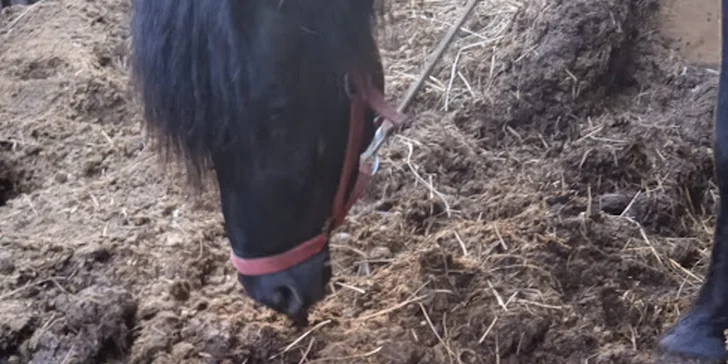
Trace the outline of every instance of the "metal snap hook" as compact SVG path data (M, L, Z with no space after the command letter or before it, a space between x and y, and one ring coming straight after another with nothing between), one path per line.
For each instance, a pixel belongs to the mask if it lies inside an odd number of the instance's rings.
M381 126L377 129L371 143L370 144L361 156L361 158L365 159L369 159L377 156L377 152L384 143L389 135L392 125L385 119Z

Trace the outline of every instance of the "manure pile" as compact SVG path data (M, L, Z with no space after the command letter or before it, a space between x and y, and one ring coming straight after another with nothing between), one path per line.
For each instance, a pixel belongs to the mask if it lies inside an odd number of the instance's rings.
M712 169L712 120L718 73L702 67L700 56L716 57L714 42L703 52L662 37L675 34L675 27L663 32L665 0L482 0L411 107L417 122L383 148L381 170L332 243L335 293L315 308L311 317L312 333L291 328L286 320L244 298L231 266L216 191L192 200L179 169L161 170L140 129L140 113L127 94L129 0L47 0L31 7L10 7L0 19L0 363L554 363L649 363L657 336L688 307L707 265L717 194ZM387 77L387 96L400 99L465 3L459 0L390 1L379 21L378 36ZM708 20L717 29L718 13ZM670 17L670 26L686 25Z

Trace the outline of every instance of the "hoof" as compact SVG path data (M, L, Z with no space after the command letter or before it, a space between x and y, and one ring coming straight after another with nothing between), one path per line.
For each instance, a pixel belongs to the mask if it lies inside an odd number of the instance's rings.
M727 359L725 345L724 341L718 338L701 335L692 334L684 332L680 333L671 332L661 339L659 345L659 351L664 355L679 356L683 358L694 358L700 361L695 361L694 363L719 363L725 364ZM674 363L693 363L693 361L676 361ZM672 363L667 361L663 363Z
M709 315L699 311L693 311L681 319L676 326L671 329L661 338L658 348L658 358L656 362L661 364L680 363L710 364L717 363L725 364L728 358L724 336L721 331L717 331Z
M723 359L695 357L683 355L678 353L668 352L659 352L656 358L655 364L724 364L727 362Z

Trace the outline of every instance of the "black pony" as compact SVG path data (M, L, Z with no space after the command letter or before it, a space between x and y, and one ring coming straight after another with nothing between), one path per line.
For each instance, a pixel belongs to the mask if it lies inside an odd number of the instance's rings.
M232 247L231 257L246 292L255 300L300 322L304 322L309 308L323 298L331 275L328 244L328 232L338 226L376 168L359 156L375 136L375 112L396 122L400 115L383 103L383 71L373 33L374 13L372 0L134 0L132 18L132 80L143 104L147 129L159 139L162 155L183 157L192 183L199 188L206 171L213 168L219 186L226 231Z
M714 159L720 199L710 263L705 281L691 309L680 320L677 324L664 334L659 343L660 354L657 362L662 364L677 363L725 363L728 358L723 330L728 329L728 0L722 0L721 18L722 22L722 57L720 71L715 124Z

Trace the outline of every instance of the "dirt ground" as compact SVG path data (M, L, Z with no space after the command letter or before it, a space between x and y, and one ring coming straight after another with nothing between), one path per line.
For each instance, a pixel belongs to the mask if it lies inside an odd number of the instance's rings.
M680 52L688 62L700 65L713 65L717 68L720 61L720 0L694 0L690 1L670 0L663 0L661 4L660 19L660 29L662 33L669 41L673 42L672 48Z
M139 111L127 95L128 0L47 0L33 6L4 9L0 25L0 363L585 363L650 363L656 337L688 307L706 269L717 193L712 173L712 120L718 73L699 65L718 63L718 1L700 1L688 8L673 0L483 0L410 109L418 121L382 150L382 170L334 240L335 293L312 311L311 333L290 327L287 321L243 297L230 264L216 193L192 200L179 169L162 170L141 132ZM379 34L391 98L400 99L463 6L465 1L393 0L386 5Z

